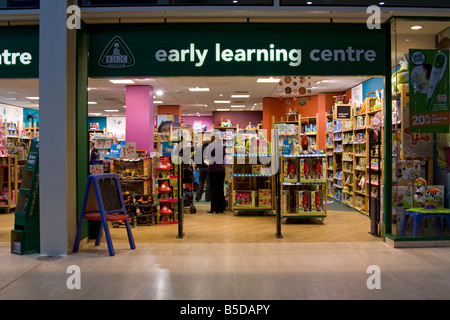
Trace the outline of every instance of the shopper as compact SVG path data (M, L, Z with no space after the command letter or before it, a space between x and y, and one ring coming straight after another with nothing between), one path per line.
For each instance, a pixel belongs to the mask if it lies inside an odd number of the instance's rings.
M219 137L213 135L211 138L211 143L207 147L205 151L205 156L208 161L209 178L210 182L211 204L210 211L207 213L222 213L225 209L224 183L225 177L225 148Z
M100 157L98 150L95 147L95 143L92 141L91 143L90 141L89 159L89 164L92 165L93 165L95 161L97 161Z
M198 148L197 152L201 152L201 154L194 156L194 159L198 159L200 163L196 163L196 167L198 168L199 180L195 199L197 202L201 200L205 186L206 184L205 201L210 201L210 186L208 165L203 161L203 157L205 154L205 150L208 145L208 141L204 141L201 148Z

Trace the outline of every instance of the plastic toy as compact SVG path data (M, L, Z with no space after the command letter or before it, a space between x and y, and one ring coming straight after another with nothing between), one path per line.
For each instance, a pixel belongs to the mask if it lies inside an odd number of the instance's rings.
M172 190L168 184L168 182L167 181L163 181L159 188L159 192L172 192Z
M160 157L158 164L155 168L157 170L171 170L173 167L168 157L162 157L161 159Z
M160 213L165 214L173 214L173 212L167 204L163 204L161 208Z
M309 142L308 137L306 134L304 134L301 140L301 144L303 152L303 153L307 153L308 151Z

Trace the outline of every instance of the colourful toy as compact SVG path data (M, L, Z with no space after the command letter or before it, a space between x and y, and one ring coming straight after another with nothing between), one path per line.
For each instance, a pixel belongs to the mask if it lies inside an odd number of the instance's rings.
M170 208L168 204L164 203L164 205L163 203L160 211L161 214L173 214L173 212Z
M159 188L159 192L172 192L172 190L168 184L168 182L167 181L163 181L160 186Z
M167 157L162 157L161 159L160 157L158 164L155 168L157 170L171 170L173 167L171 163L170 164L170 159Z
M301 140L301 144L303 152L303 153L307 153L309 144L308 136L305 134L304 134Z
M439 207L443 207L443 202L444 186L434 186L418 185L416 191L414 198L414 207L418 206L422 206L426 209L435 209Z

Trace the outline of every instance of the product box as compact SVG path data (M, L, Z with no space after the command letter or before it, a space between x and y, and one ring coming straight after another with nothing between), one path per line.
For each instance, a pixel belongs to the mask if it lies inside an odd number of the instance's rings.
M399 185L412 185L416 182L414 181L419 178L420 172L421 160L403 160L396 162L394 159L393 164L393 180Z
M300 182L326 182L326 158L302 158L300 161Z
M311 210L317 212L324 212L325 210L325 205L323 191L319 190L315 191L312 191L311 194Z
M420 207L433 206L437 208L444 208L444 194L445 190L443 185L436 185L432 186L424 185L419 186L415 187L415 192L413 204L413 207Z
M290 191L288 190L282 190L281 197L281 207L280 209L282 214L285 214L290 213Z
M234 207L255 207L256 205L256 191L233 191Z
M299 190L298 189L296 198L297 200L297 211L299 214L310 213L312 208L311 199L311 191L307 190Z
M271 189L259 189L258 194L258 207L265 208L272 208L272 193Z
M299 182L299 159L293 158L291 159L284 159L283 162L283 182L295 183Z

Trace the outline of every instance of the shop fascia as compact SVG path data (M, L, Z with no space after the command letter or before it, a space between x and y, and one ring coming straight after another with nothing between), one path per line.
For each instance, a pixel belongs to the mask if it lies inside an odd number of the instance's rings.
M4 49L2 53L0 55L0 65L29 65L32 61L32 57L31 53L27 52L11 52L7 49Z
M286 62L292 67L298 67L302 62L302 49L297 48L293 49L277 48L274 44L270 44L267 48L258 48L236 49L223 48L222 43L216 43L214 56L216 62ZM354 49L351 45L345 48L333 49L313 49L309 51L308 55L311 61L316 62L322 61L327 62L361 62L359 61L374 62L376 59L376 52L371 49ZM169 49L171 50L160 49L156 50L155 57L158 62L186 62L195 63L195 67L202 67L208 56L210 49L197 49L196 43L191 43L184 49Z

